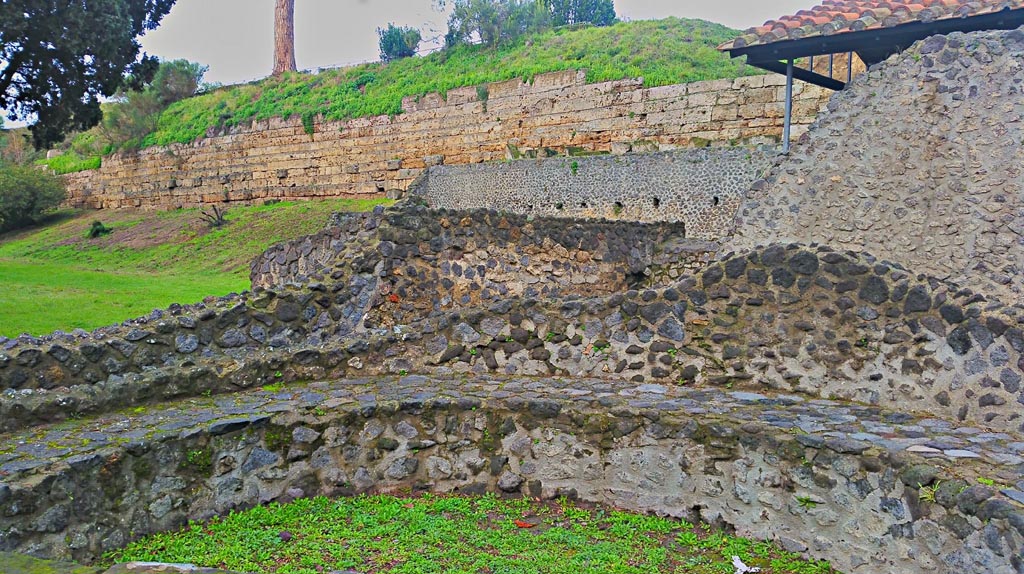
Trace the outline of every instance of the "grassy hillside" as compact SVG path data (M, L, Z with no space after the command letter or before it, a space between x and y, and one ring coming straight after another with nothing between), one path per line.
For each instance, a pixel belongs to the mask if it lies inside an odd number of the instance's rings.
M329 121L385 114L400 114L402 97L446 92L454 88L522 77L528 79L546 72L585 69L589 83L642 76L647 87L761 73L719 52L715 46L735 37L739 32L721 25L699 20L670 18L662 20L620 23L613 26L554 30L529 37L509 46L495 49L465 44L424 57L407 58L386 64L374 63L311 74L295 73L248 84L227 87L173 104L159 116L156 130L142 139L142 146L188 143L203 136L209 128L230 126L277 117L301 117L309 123L318 115ZM61 173L93 169L100 165L96 134L90 131L74 137L71 153L41 161ZM93 154L81 151L95 147Z
M193 303L211 295L222 295L248 289L249 263L273 243L322 230L332 212L366 210L381 202L368 200L326 200L253 207L232 207L227 214L228 225L211 230L195 209L155 213L126 212L61 212L39 228L0 236L0 336L12 337L24 332L39 336L56 330L90 329L128 319L174 303ZM115 231L96 240L84 237L91 223L98 218Z

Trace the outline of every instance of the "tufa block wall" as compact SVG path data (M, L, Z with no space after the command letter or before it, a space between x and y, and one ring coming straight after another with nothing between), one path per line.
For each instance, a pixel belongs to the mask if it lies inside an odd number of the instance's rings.
M208 134L204 140L108 156L100 169L67 175L68 204L75 207L168 209L210 203L349 196L380 196L390 191L407 189L426 167L484 162L522 156L567 153L644 151L732 143L764 143L776 141L782 131L784 90L781 77L771 75L645 88L641 79L585 84L585 74L576 71L539 75L532 84L517 80L450 90L446 100L437 94L405 99L402 115L369 117L340 122L316 122L310 135L299 118L267 120ZM794 111L796 136L804 132L828 98L828 91L798 84Z

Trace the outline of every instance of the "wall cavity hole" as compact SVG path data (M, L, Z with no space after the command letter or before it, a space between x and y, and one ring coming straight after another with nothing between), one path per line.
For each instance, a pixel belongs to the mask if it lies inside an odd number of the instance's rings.
M581 202L580 205L581 208L587 208L588 206L586 202Z
M559 211L564 209L564 204L562 203L557 203L555 206L556 209L559 210Z
M660 207L661 203L661 202L660 198L655 197L654 199L653 197L653 206L656 208Z
M719 196L713 196L713 198L712 202L714 206L718 206L720 204L720 200Z
M621 213L624 207L622 203L618 201L617 200L614 204L613 208L613 212L617 215Z

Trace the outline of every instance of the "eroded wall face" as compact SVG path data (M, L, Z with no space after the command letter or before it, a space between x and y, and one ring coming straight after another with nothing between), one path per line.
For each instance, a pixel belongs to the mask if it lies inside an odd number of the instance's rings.
M953 280L987 295L999 295L1006 301L1020 301L1024 292L1024 100L1021 87L1024 80L1024 29L932 36L853 81L847 89L836 94L815 126L792 149L789 158L778 165L766 184L755 188L740 211L734 245L741 248L776 240L825 243L835 247L866 251L936 277Z
M538 76L531 85L517 80L452 90L444 101L437 94L404 101L405 113L394 117L382 116L316 124L308 134L300 119L260 121L222 133L213 133L192 144L150 148L134 153L107 157L101 169L68 175L69 204L80 207L169 209L206 203L355 196L381 196L391 190L405 190L427 166L452 165L565 153L648 151L693 146L775 142L782 135L785 79L773 74L650 88L635 79L585 85L582 73L564 72ZM794 134L803 134L829 96L827 89L797 85Z

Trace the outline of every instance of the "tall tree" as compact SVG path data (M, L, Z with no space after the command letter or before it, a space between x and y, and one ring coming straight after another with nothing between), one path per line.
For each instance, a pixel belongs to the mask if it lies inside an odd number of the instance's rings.
M140 86L152 79L158 65L157 59L140 53L138 37L157 26L176 0L3 0L0 5L0 108L7 110L7 119L30 121L34 146L41 148L61 140L67 131L87 129L97 124L101 118L100 97L110 96L129 81Z
M294 0L276 0L274 37L275 41L275 52L273 74L278 75L290 71L296 71L294 40Z
M547 0L551 13L554 26L570 25L588 23L598 26L607 26L615 23L616 17L612 0Z

